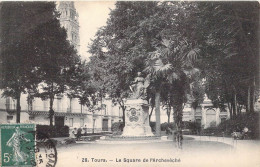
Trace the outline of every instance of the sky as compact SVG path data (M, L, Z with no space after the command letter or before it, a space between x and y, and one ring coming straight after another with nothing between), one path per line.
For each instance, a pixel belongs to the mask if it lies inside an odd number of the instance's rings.
M87 59L91 56L88 52L87 54L88 49L88 45L91 41L92 38L93 40L98 29L99 28L106 25L106 22L109 16L110 10L115 8L114 3L115 5L115 1L77 1L79 2L74 2L75 6L76 9L79 15L79 22L80 28L79 32L80 40L80 49L79 54L81 55L82 59L84 59L89 60Z

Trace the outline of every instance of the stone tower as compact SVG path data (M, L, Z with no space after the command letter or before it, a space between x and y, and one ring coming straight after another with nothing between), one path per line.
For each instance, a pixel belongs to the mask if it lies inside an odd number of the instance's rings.
M75 8L74 3L73 1L60 1L58 5L58 10L60 13L60 20L61 26L63 26L67 31L67 36L68 40L72 43L78 52L79 52L80 44L79 46L80 41L79 34L79 25L78 18L79 16Z

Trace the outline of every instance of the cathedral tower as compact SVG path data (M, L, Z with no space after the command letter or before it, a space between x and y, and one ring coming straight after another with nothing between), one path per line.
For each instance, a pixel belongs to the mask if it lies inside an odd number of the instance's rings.
M78 17L79 17L74 5L74 2L70 1L61 1L58 6L58 10L61 14L60 16L60 20L61 26L63 26L67 31L67 35L68 39L74 46L79 53L79 46L80 48L79 42L80 44L79 31L79 26Z

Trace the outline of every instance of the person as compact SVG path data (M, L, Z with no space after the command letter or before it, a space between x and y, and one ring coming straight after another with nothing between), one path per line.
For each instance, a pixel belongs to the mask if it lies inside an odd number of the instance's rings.
M73 136L76 137L77 133L77 128L73 128L75 129L71 132L75 135Z
M248 134L249 130L246 125L242 131L242 134L244 139L248 138Z
M69 135L70 138L75 138L75 131L73 129Z
M249 131L247 127L245 126L243 130L244 133L247 133Z
M87 136L87 126L85 125L84 129L83 127L83 132L84 136Z
M79 141L81 136L82 129L80 128L78 128L76 137L78 138L75 140Z

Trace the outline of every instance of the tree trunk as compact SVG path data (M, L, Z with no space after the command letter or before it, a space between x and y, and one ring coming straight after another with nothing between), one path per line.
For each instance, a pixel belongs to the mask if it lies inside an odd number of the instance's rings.
M72 97L69 98L70 100L69 112L72 112Z
M53 126L53 118L54 114L53 105L54 97L52 94L50 97L50 107L49 114L50 122L50 126Z
M125 126L125 107L122 107L123 115L123 129Z
M125 110L126 108L122 99L119 101L120 108L121 107L122 108L123 116L123 129L125 125Z
M149 116L149 122L150 124L152 114L154 109L154 107L153 105L150 113Z
M237 96L235 92L234 97L234 113L233 113L236 117L237 113Z
M231 103L231 107L230 114L232 120L234 117L233 110L234 106L233 108L233 103L231 101L230 105Z
M230 115L230 119L232 119L232 108L230 103L228 101L227 105L228 103L228 107Z
M21 110L20 101L21 93L20 91L17 95L16 102L17 100L16 104L16 108L17 112L16 117L16 123L20 123L20 116Z
M81 107L81 114L82 112L83 105L81 104L80 103Z
M254 112L254 108L255 96L255 77L253 81L253 86L251 87L251 91L250 96L251 94L250 103L250 112Z
M176 143L176 147L179 149L182 149L182 138L183 140L182 131L182 111L183 109L182 104L177 104L179 105L175 105L174 112L174 120L176 127L176 132L174 138Z
M92 113L93 124L92 133L94 134L95 121L94 116L94 110Z
M168 105L167 110L168 122L169 124L170 122L170 117L171 109L170 105Z
M156 122L156 136L160 136L161 134L160 115L160 90L156 90L155 97L155 106Z
M246 112L249 112L250 110L250 99L251 95L250 97L250 92L251 90L249 85L247 95L247 101Z
M168 115L168 123L170 123L170 113L166 115Z

